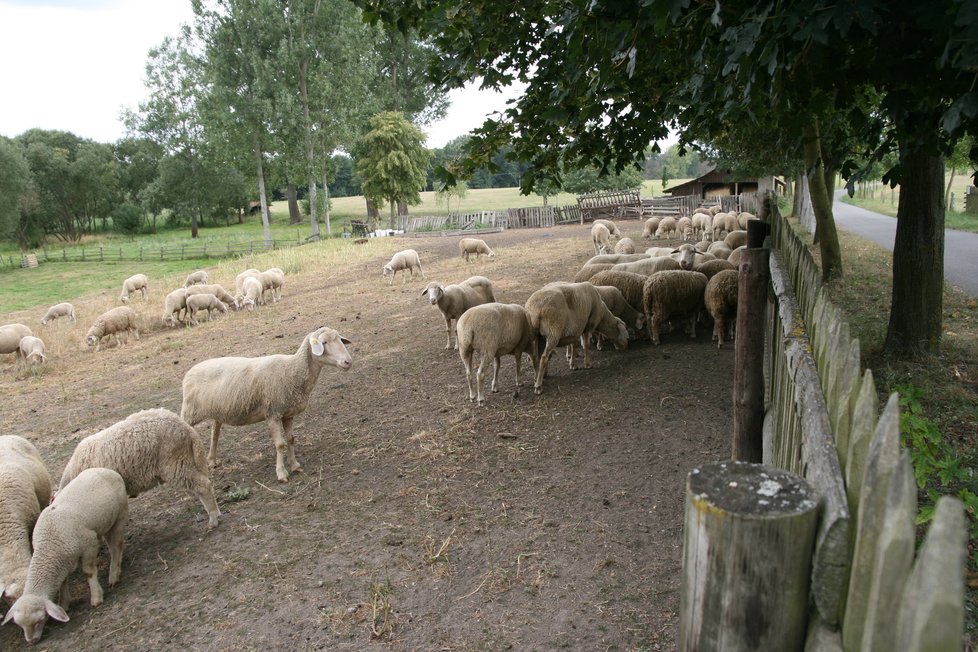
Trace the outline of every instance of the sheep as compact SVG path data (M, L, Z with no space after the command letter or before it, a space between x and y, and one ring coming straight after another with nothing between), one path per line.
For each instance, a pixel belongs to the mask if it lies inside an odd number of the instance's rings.
M199 325L196 316L199 311L207 310L207 321L211 321L211 315L214 310L227 315L228 310L224 303L212 294L195 294L187 297L186 302L187 313L191 325Z
M46 355L44 342L41 339L34 336L26 336L20 340L18 349L16 356L19 362L26 366L40 364L46 362Z
M635 254L635 248L634 243L631 238L625 237L617 242L614 248L615 253L622 254Z
M633 262L651 257L646 253L638 253L628 254L614 253L612 254L603 254L595 256L586 261L585 265L611 263L616 264L626 262Z
M721 233L725 230L726 220L727 213L719 212L713 216L712 226L713 236L713 240L720 240Z
M619 229L616 224L612 221L607 219L600 218L592 220L594 224L601 224L607 228L611 237L617 238L621 238L621 233Z
M749 212L740 212L737 216L740 229L746 230L749 221L760 219L753 214Z
M655 233L655 239L659 239L661 237L665 238L669 234L675 232L677 227L677 220L672 217L663 217L660 222Z
M643 229L643 239L650 240L654 238L661 220L657 217L650 217L645 221Z
M674 252L674 247L650 247L646 249L646 254L651 257L659 257L668 256Z
M737 267L739 267L742 261L746 251L747 247L745 245L735 248L730 254L726 259Z
M175 326L177 321L181 321L181 312L186 312L186 307L187 289L182 287L170 292L165 299L163 312L161 318L163 324L170 327Z
M668 257L654 257L646 260L642 260L629 263L623 263L615 265L610 269L614 271L622 271L642 274L647 276L658 271L680 269L680 264L672 258Z
M184 288L199 284L208 284L208 276L207 272L203 270L199 270L192 273L187 277L184 284Z
M148 278L143 274L136 274L126 279L123 284L122 292L119 299L125 304L130 303L130 295L138 290L141 294L143 298L146 298L148 291Z
M22 338L33 335L32 331L28 326L18 323L14 323L0 326L0 354L14 353L16 358L18 358L19 344Z
M713 236L712 223L712 217L708 211L705 213L697 213L692 216L692 222L693 232L705 240L711 240Z
M50 476L34 445L22 437L14 435L0 436L0 596L15 600L22 594L32 553L31 544L31 532L42 508L48 504L51 494L51 481Z
M693 244L698 252L707 253L712 242L708 240L701 240Z
M725 241L719 240L712 243L708 249L707 252L721 259L727 259L731 253L732 249L726 245Z
M77 445L62 474L59 486L59 492L86 468L107 467L119 473L124 481L128 497L133 498L161 484L170 483L198 499L208 515L208 528L217 527L220 515L208 473L203 446L196 431L172 411L159 408L137 412L103 430L83 438Z
M545 345L538 359L534 387L535 394L542 393L543 381L550 357L558 346L574 345L579 341L584 350L584 368L591 368L590 351L590 336L594 333L599 333L609 338L618 350L627 349L628 337L625 324L608 310L595 287L589 283L553 283L532 293L525 304L532 328L538 333L538 340L543 340ZM570 368L574 369L573 353L570 354Z
M495 261L496 255L494 252L483 240L475 238L461 238L458 243L461 256L467 262L469 262L471 254L475 254L477 261L481 254L487 254L489 261Z
M51 306L39 322L43 325L47 325L48 322L63 316L67 316L70 323L75 323L76 321L73 304L66 302Z
M602 271L615 267L615 263L599 263L597 264L586 264L577 272L573 278L573 282L582 282L587 281L594 275Z
M722 208L720 205L716 205L710 208L710 212L711 216L714 216L719 213L722 212Z
M465 311L474 306L486 303L495 302L491 282L488 278L481 276L473 276L460 283L444 286L436 281L430 282L422 292L422 296L427 295L431 305L437 305L444 317L446 326L446 349L452 348L451 336L452 332L452 321L458 319ZM455 348L458 348L456 333L456 341Z
M687 330L691 337L695 339L695 322L704 305L704 294L707 281L706 276L700 272L681 270L659 272L650 276L646 281L643 292L643 306L650 337L654 344L658 345L660 328L672 315L685 314L690 317L689 326Z
M730 231L724 239L724 243L732 250L747 244L747 231L743 230L733 230L735 231Z
M459 354L465 369L470 401L476 401L480 407L485 404L483 372L489 359L493 358L493 372L490 391L496 394L500 358L505 355L514 355L516 367L516 389L513 396L519 396L520 380L520 367L523 354L529 354L535 369L539 358L537 335L530 323L528 314L524 306L517 304L504 304L492 302L475 306L464 312L459 318L456 325ZM472 362L476 350L481 354L476 374L475 392L472 381Z
M712 217L712 215L709 208L701 206L693 210L693 216L700 214L707 215Z
M281 297L281 289L284 285L285 279L284 272L277 268L271 268L260 273L257 278L262 284L263 292L263 296L266 291L271 291L272 303L277 302Z
M637 310L643 310L643 289L648 276L641 274L623 271L609 270L594 275L589 281L596 286L611 286L617 288L628 303Z
M235 295L243 295L243 285L246 278L252 277L256 277L260 274L260 270L254 268L250 268L238 274L235 278Z
M263 287L260 281L255 277L246 277L243 282L241 295L235 298L235 302L241 307L247 307L249 311L253 311L257 306L263 305L262 293L263 295Z
M724 220L724 229L729 235L729 233L740 229L739 223L736 214L726 213Z
M134 333L136 341L140 339L136 314L130 307L122 306L110 310L102 314L95 322L86 334L86 341L89 346L95 346L95 353L100 350L102 338L114 334L117 346L121 346L120 333L125 331L127 341L130 332Z
M106 468L92 468L84 471L58 493L52 502L40 514L33 533L34 552L29 565L23 593L8 611L2 625L12 620L23 629L27 642L33 644L40 640L48 616L63 623L69 620L64 608L68 603L68 576L80 564L89 584L91 606L98 606L103 600L103 590L97 579L99 543L100 538L107 542L110 558L108 583L111 588L120 578L125 533L128 516L128 504L124 481L117 472ZM58 604L52 600L58 595Z
M603 224L599 223L595 223L591 229L591 234L595 255L605 254L609 252L610 233L607 227Z
M691 218L683 216L676 221L676 230L684 241L689 241L693 236L693 224Z
M398 271L406 270L410 270L412 281L414 276L414 269L417 268L422 275L422 279L426 278L420 263L420 259L418 253L413 249L406 249L394 254L389 262L383 268L383 276L390 277L388 285L392 285ZM405 282L406 276L402 273L402 286Z
M238 301L219 284L202 284L200 285L194 285L186 289L186 296L189 297L198 294L213 294L229 308L238 308Z
M715 274L708 282L704 294L704 304L714 321L713 339L717 340L718 349L722 347L725 338L728 332L728 327L732 327L736 319L739 287L739 273L731 268Z
M708 260L714 259L713 255L699 252L692 244L685 243L672 251L670 257L678 262L681 269L686 270L692 270L696 264Z
M594 285L602 300L613 315L621 319L628 329L633 329L640 332L644 325L644 314L633 307L627 300L618 288L610 285Z
M737 268L728 261L724 259L716 259L712 260L706 261L694 265L694 271L698 271L707 276L708 280L710 279L718 273L725 270L734 270Z
M329 364L348 371L354 364L346 346L350 341L331 328L324 326L306 335L297 351L291 355L271 355L255 358L233 357L214 358L198 363L185 374L182 384L183 396L181 418L192 426L208 419L214 420L207 459L210 468L216 465L217 444L222 424L246 426L266 420L276 449L276 474L279 482L288 482L290 472L301 472L301 467L294 456L293 419L305 410L311 392L324 366ZM287 454L290 467L286 469L284 459Z

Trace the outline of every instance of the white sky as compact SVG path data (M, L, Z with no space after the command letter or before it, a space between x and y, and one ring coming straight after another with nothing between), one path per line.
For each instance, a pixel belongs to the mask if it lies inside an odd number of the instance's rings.
M126 133L120 118L122 108L135 108L147 96L143 82L148 51L169 36L177 36L181 24L192 22L193 16L189 0L0 0L0 24L4 27L0 45L0 88L4 89L0 107L0 134L12 137L32 128L67 131L99 142L114 143ZM471 88L451 91L452 105L446 118L424 129L428 136L427 147L438 147L480 125L488 113L505 108L505 97Z

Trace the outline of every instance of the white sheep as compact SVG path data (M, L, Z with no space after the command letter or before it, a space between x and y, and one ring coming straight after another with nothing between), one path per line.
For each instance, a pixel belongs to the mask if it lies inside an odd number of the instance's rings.
M416 250L412 249L407 249L398 252L393 255L391 259L383 268L383 276L389 277L389 285L392 285L398 271L409 270L413 281L415 267L420 272L423 279L426 277L421 265L419 256ZM406 280L406 275L402 273L402 286Z
M211 321L212 312L216 311L223 314L227 314L228 310L225 304L213 294L194 294L186 297L186 303L187 313L191 325L199 325L196 316L200 311L207 310L207 321Z
M739 222L736 214L730 213L726 213L724 220L724 229L728 234L733 231L740 230Z
M715 241L721 239L721 235L725 230L727 213L719 212L713 216L712 224L713 238Z
M596 223L591 228L591 234L595 255L605 254L609 252L610 237L610 231L604 224Z
M516 367L516 390L513 396L519 396L520 380L520 367L523 354L529 354L535 369L538 359L538 349L537 334L530 324L528 313L524 307L518 304L502 304L493 302L474 306L461 315L457 323L457 337L459 354L465 368L470 401L476 400L479 407L485 404L483 372L489 359L493 358L493 372L490 392L497 393L497 382L501 356L514 355ZM474 392L472 380L472 361L475 350L481 353L476 375L476 387Z
M0 326L0 354L14 353L16 358L18 357L19 345L22 338L33 335L32 330L27 326L22 324L14 323Z
M712 243L710 240L701 240L693 244L696 250L702 253L707 253Z
M662 257L671 255L675 251L675 247L650 247L646 249L646 255L650 257Z
M495 260L496 256L494 252L483 240L475 238L462 238L458 244L461 256L467 262L469 262L471 254L475 254L477 261L481 254L486 254L490 261Z
M584 282L589 280L594 275L602 271L615 267L615 263L597 263L595 264L586 264L577 272L573 278L573 282Z
M146 275L142 274L136 274L126 279L123 284L122 292L119 299L126 304L130 302L130 295L138 290L141 294L143 298L146 298L148 291L148 279Z
M106 468L92 468L84 471L56 495L52 503L41 512L33 533L33 553L28 570L23 594L15 601L3 620L3 625L12 620L23 629L28 644L40 641L48 616L64 623L70 619L64 609L68 602L68 576L80 564L88 580L92 606L98 606L103 600L103 590L97 579L100 537L107 542L110 558L108 583L111 588L120 579L125 533L128 517L128 504L124 481L117 472Z
M654 257L629 263L621 263L609 268L614 271L621 271L642 274L647 276L658 271L676 269L680 269L680 263L669 257Z
M708 215L713 216L709 208L703 206L699 206L693 210L693 215L700 214Z
M220 514L210 480L203 446L196 431L172 411L157 408L135 413L105 429L84 438L78 443L61 476L59 492L85 469L97 467L109 468L119 473L124 480L128 497L132 498L161 484L170 483L198 499L208 515L208 528L217 527Z
M262 293L264 298L265 292L270 292L273 304L281 298L281 290L284 285L285 279L284 272L278 268L272 268L259 273L257 279L262 283Z
M750 221L759 219L753 214L749 212L740 212L737 216L740 229L747 230L747 226Z
M635 254L635 248L634 243L631 238L626 237L619 240L616 244L614 248L615 253L620 254Z
M684 241L688 241L692 239L694 234L693 229L693 223L691 218L685 216L679 218L676 223L676 230Z
M19 435L0 436L0 597L16 599L22 594L32 553L31 534L41 509L49 503L51 495L51 481L50 476L34 445Z
M238 303L235 298L230 294L219 284L201 284L191 286L186 289L186 296L189 297L198 294L213 294L229 308L238 308Z
M136 341L140 339L136 314L130 307L122 306L107 311L100 316L86 334L86 341L89 346L95 346L96 353L100 350L102 338L110 335L114 335L117 346L121 346L120 334L125 331L127 341L130 332L134 333Z
M614 270L607 270L594 275L589 281L596 286L611 286L616 288L630 305L638 311L644 310L643 306L644 286L648 276L643 274Z
M643 239L650 240L654 237L661 221L659 217L649 217L645 222L643 228Z
M712 222L712 217L708 211L705 213L695 213L692 217L692 222L693 232L705 240L712 240L713 235Z
M452 330L452 321L458 319L465 311L474 306L496 301L490 280L482 276L473 276L460 283L444 286L437 281L430 282L421 295L427 295L431 305L436 305L443 314L446 325L446 349L452 348L451 334ZM456 334L456 348L458 347Z
M676 218L670 217L663 217L660 222L655 233L655 239L664 238L677 230L677 222Z
M718 258L724 259L728 258L732 250L723 240L719 240L712 243L708 249L707 252Z
M677 261L681 269L686 270L693 270L696 264L715 259L713 255L706 253L699 252L693 245L686 243L671 251L670 257Z
M40 321L41 325L45 325L49 322L65 315L72 324L76 321L73 304L66 302L62 302L54 305L50 307Z
M611 237L616 238L620 238L622 234L621 233L617 225L612 221L607 219L600 218L593 220L593 224L601 224L605 226L608 230Z
M727 258L727 260L737 267L739 267L746 253L747 248L746 245L741 245L743 246L738 247L731 252Z
M695 323L700 311L704 308L704 294L707 281L706 276L700 272L680 270L656 272L648 278L645 284L643 296L643 306L650 337L654 344L658 345L661 326L673 315L686 315L689 319L687 333L695 339Z
M243 292L243 284L246 278L252 277L256 277L260 274L260 270L254 268L250 268L238 274L235 278L235 283L236 295L241 295Z
M244 280L242 286L242 291L241 295L235 298L235 302L241 307L247 307L249 311L253 311L257 306L263 305L263 287L260 281L255 277L248 276Z
M222 424L246 426L266 420L276 449L276 474L280 482L288 481L290 471L301 472L301 467L294 456L293 418L305 410L311 392L323 367L329 364L348 371L352 366L352 359L345 345L351 342L330 327L322 327L304 337L296 353L289 355L271 355L255 358L233 357L214 358L197 364L186 373L182 382L183 396L181 417L192 426L209 419L214 420L207 463L212 467L216 464L217 444ZM286 470L284 458L287 454L289 466Z
M721 348L728 333L732 328L736 320L739 286L739 275L737 271L729 269L716 273L707 283L704 294L704 304L714 321L713 339L717 340L719 349Z
M733 230L735 231L730 231L724 239L724 243L732 250L747 244L747 237L748 235L746 230Z
M610 312L623 321L628 329L636 331L641 331L644 325L644 313L637 310L630 304L618 288L610 285L603 285L593 284ZM600 344L601 339L597 340Z
M168 294L165 298L163 312L161 318L163 324L170 327L175 326L177 321L182 321L181 317L181 313L186 311L186 299L187 293L186 288L182 287L176 289Z
M734 270L737 268L728 261L724 259L713 259L715 260L704 261L695 265L694 270L702 273L707 276L708 280L710 279L718 273L725 270Z
M16 355L18 362L26 366L41 364L46 362L46 355L45 344L41 339L34 336L27 336L21 339Z
M189 274L185 281L184 286L185 288L199 284L208 284L208 276L207 272L203 270L199 270Z
M545 343L537 364L534 387L535 394L541 393L549 359L558 346L576 345L579 341L584 351L584 368L590 368L590 336L595 333L603 335L613 342L618 350L627 349L628 337L626 325L608 310L595 287L589 283L552 283L532 293L525 304L533 328ZM574 368L573 350L571 350L570 369Z
M646 253L635 253L629 254L613 253L611 254L603 254L594 256L587 261L585 265L604 263L612 263L614 264L626 262L633 262L651 257Z

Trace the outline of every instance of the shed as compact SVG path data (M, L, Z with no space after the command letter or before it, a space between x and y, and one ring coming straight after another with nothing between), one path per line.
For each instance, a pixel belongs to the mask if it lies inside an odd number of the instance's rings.
M665 189L664 193L674 196L694 196L705 199L752 193L769 189L778 194L783 194L785 190L785 184L783 180L773 176L755 177L739 176L734 174L729 170L721 170L715 169L697 178Z

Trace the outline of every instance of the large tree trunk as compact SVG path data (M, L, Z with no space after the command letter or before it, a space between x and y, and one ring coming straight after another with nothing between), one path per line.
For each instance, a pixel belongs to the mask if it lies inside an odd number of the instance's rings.
M263 154L259 139L256 133L254 141L254 152L256 159L256 169L259 191L259 197L263 228L263 236L266 246L270 245L272 241L269 224L270 220L263 166Z
M395 229L396 211L398 204L399 203L392 200L389 201L390 206L389 229Z
M297 224L302 221L301 213L299 209L297 197L297 189L295 185L292 181L288 181L286 192L290 217L290 225Z
M323 200L323 214L327 235L331 237L331 228L330 199L328 181L328 158L324 158L322 170ZM318 235L318 224L316 230Z
M893 258L893 280L890 317L884 348L885 354L906 359L922 354L937 354L941 344L944 273L944 239L945 207L942 202L944 173L944 160L941 155L915 150L903 153L905 171L902 175Z
M314 157L313 130L310 112L307 82L308 72L308 59L304 58L300 67L300 94L302 99L303 109L306 170L308 181L308 189L310 205L310 221L311 237L317 240L320 236L319 221L319 205L314 170Z
M817 122L813 121L806 129L804 148L805 163L808 170L809 188L816 221L816 239L819 244L823 282L841 278L843 274L840 245L832 211L832 199L828 194L828 185L826 181L826 172L822 154Z
M193 195L191 199L191 238L198 238L199 210L198 173L198 163L195 155L191 154L190 160L191 170L191 186Z
M366 199L366 205L368 220L372 231L379 227L379 211L375 202L370 199Z

